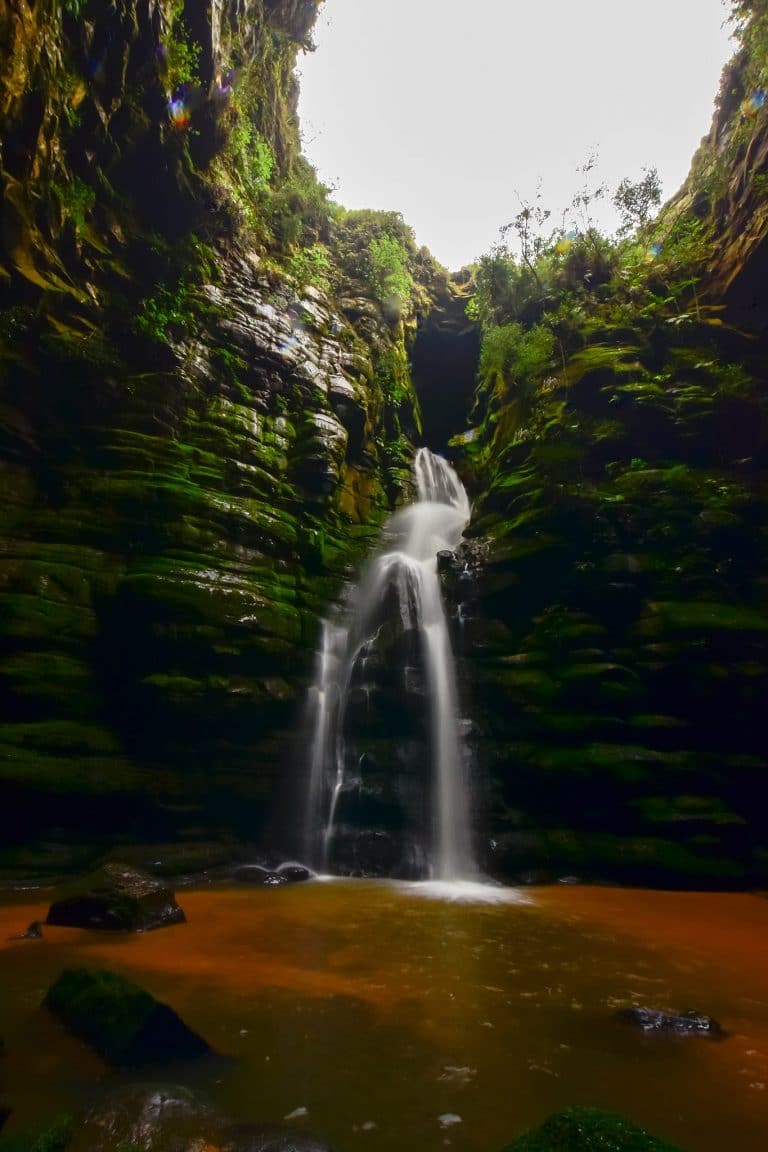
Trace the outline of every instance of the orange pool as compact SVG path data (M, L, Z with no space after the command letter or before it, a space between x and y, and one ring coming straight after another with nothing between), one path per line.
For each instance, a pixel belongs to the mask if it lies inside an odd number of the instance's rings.
M183 890L179 895L189 923L143 935L119 936L48 927L43 942L5 940L45 913L50 893L14 899L0 907L0 1032L6 1043L3 1101L14 1107L8 1130L65 1110L82 1108L109 1076L118 1078L39 1006L46 989L63 966L93 964L121 970L169 1003L218 1050L234 1058L211 1073L174 1069L173 1078L190 1080L220 1107L243 1119L280 1121L298 1108L307 1113L289 1122L320 1135L338 1149L494 1151L557 1108L578 1102L616 1109L691 1152L763 1152L768 1145L768 901L756 895L694 894L568 886L526 889L521 903L459 903L427 897L417 888L380 882L339 881L266 890L241 888ZM617 1019L615 1010L633 1004L677 1010L694 1008L717 1017L728 1033L723 1041L640 1035ZM447 1115L461 1118L448 1127L439 1120Z

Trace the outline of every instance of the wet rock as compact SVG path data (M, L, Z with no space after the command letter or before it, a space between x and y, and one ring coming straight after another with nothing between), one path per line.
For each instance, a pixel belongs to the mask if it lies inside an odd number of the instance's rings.
M619 1010L617 1014L621 1019L647 1033L654 1032L669 1032L681 1036L703 1035L718 1038L723 1037L723 1030L720 1024L710 1016L694 1011L678 1014L638 1007Z
M71 1152L117 1152L128 1147L141 1148L143 1152L193 1152L204 1147L226 1148L228 1152L331 1152L329 1146L309 1134L299 1133L287 1127L235 1123L210 1107L187 1089L180 1086L163 1084L157 1085L138 1084L124 1087L112 1092L88 1114L75 1133Z
M238 867L233 873L233 878L239 882L259 886L269 886L274 887L283 885L289 882L289 877L259 865L251 864Z
M141 872L116 863L105 865L90 877L78 884L70 894L50 906L45 923L51 925L118 931L145 931L184 922L186 918L172 891L157 880Z
M395 873L402 854L401 845L395 837L380 829L357 829L350 827L341 827L336 832L332 847L333 869L341 874L363 877L373 877L390 876Z
M140 986L111 971L96 969L70 969L64 971L48 991L43 1003L72 1032L91 1046L111 1064L132 1067L199 1058L210 1051L208 1044L188 1027L170 1007L159 1002Z
M40 921L35 920L31 922L24 932L10 936L8 940L38 940L43 938L42 926Z
M310 869L300 863L292 862L286 862L279 865L276 870L277 875L291 883L306 881L312 878L314 874Z
M552 1115L539 1127L524 1134L507 1147L503 1152L553 1152L557 1149L563 1152L648 1152L682 1152L682 1150L651 1135L621 1115L594 1108L573 1107Z
M234 1125L224 1129L224 1135L227 1141L227 1148L233 1152L333 1152L330 1146L309 1134L302 1134L288 1128L284 1129L272 1126L244 1125Z
M219 1143L214 1138L225 1124L223 1118L184 1087L166 1084L137 1084L114 1089L89 1112L74 1134L72 1146L74 1152L116 1152L121 1148L134 1147L149 1152L180 1152L208 1143Z

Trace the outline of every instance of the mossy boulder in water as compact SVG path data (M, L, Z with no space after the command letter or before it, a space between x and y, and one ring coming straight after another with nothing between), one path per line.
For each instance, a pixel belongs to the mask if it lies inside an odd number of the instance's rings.
M172 891L156 880L136 870L117 863L108 863L81 883L69 894L51 905L46 920L46 924L118 931L143 931L184 922L186 918Z
M574 1107L555 1114L547 1119L543 1125L525 1134L508 1147L504 1152L682 1152L678 1148L651 1135L620 1115L593 1108Z
M201 1037L189 1029L170 1007L157 1001L152 995L134 983L108 970L90 969L67 969L46 993L44 1005L62 1021L70 1031L85 1041L110 1063L128 1067L165 1063L175 1060L194 1059L210 1051L209 1046Z

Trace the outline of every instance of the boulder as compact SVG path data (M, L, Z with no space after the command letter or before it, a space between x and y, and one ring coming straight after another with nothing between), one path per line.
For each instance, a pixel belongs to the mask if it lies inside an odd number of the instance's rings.
M71 1152L116 1152L128 1148L141 1148L143 1152L193 1152L202 1148L226 1148L228 1152L331 1152L328 1146L315 1138L288 1128L235 1123L206 1104L186 1088L174 1085L133 1084L113 1090L88 1114L75 1132Z
M288 877L272 870L259 865L251 864L238 867L233 873L233 878L242 883L260 886L280 886L290 882Z
M114 972L96 969L70 969L64 971L48 991L43 1003L69 1030L87 1043L112 1065L133 1067L199 1058L210 1051L208 1044L188 1027L170 1007L158 1001L144 989Z
M157 880L139 871L117 863L109 863L76 885L67 896L51 904L46 919L46 924L116 931L145 931L184 922L186 918L172 891Z
M699 1035L714 1038L723 1038L723 1030L718 1022L709 1016L693 1010L679 1014L639 1007L620 1009L617 1014L620 1018L647 1033L666 1032L681 1036L690 1036Z
M76 1129L72 1144L72 1152L113 1152L126 1148L140 1148L147 1152L180 1152L209 1143L218 1145L217 1137L223 1125L223 1118L186 1088L176 1085L139 1083L114 1088L88 1112Z
M506 1148L504 1152L682 1152L682 1150L649 1134L622 1116L594 1108L572 1107L551 1116L539 1127L524 1134Z
M297 862L289 861L280 864L276 870L277 875L285 878L288 882L293 883L305 881L311 879L314 874L309 868Z

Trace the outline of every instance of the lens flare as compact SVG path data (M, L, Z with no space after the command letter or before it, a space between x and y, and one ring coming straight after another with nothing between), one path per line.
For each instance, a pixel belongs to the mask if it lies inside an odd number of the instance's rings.
M570 230L559 239L555 246L555 250L558 254L563 255L567 254L573 246L574 242L579 236L578 230Z
M183 98L179 98L169 101L168 108L169 114L173 127L179 130L185 129L189 126L190 120L189 110Z
M768 99L768 92L764 89L758 89L745 98L741 105L741 112L743 117L748 118L753 118L765 106Z

